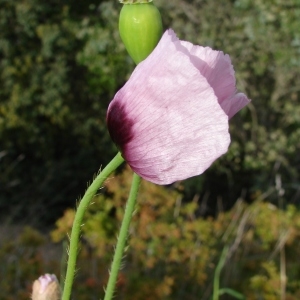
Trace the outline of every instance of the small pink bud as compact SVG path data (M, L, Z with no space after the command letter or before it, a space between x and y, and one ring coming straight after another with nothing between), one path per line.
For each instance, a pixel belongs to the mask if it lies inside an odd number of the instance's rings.
M37 281L36 279L33 284L32 300L59 300L61 296L60 287L57 279L55 275L53 274L46 274L44 275L39 277Z

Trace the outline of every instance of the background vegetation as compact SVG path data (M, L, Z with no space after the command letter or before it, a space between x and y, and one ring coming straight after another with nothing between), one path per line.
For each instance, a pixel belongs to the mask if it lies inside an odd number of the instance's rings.
M130 298L169 299L209 299L213 272L225 244L231 246L221 283L239 290L250 299L277 299L284 289L291 300L299 298L299 269L291 260L298 255L298 209L300 197L300 104L300 4L299 0L231 0L223 1L211 0L171 1L155 0L161 11L165 28L172 27L180 38L226 52L231 56L237 75L238 89L245 92L253 102L231 120L232 141L229 152L216 162L205 174L167 188L149 186L140 198L141 202L132 231L130 253L119 288ZM116 91L125 83L134 67L120 40L117 27L120 4L116 1L0 0L0 214L2 227L29 224L43 230L51 227L67 208L73 208L94 173L111 159L116 151L106 131L105 116L107 106ZM78 275L78 299L87 293L101 292L107 275L107 270L126 191L120 188L120 183L130 177L127 170L121 177L99 196L99 204L92 206L85 227L82 275ZM0 265L0 284L5 300L28 295L28 285L42 272L58 272L59 260L54 263L45 258L41 249L46 242L35 229L26 229L17 239L8 243L4 237L0 238L1 248L0 261L15 263ZM52 238L59 240L57 229L65 233L72 218L72 212L67 210ZM94 273L88 275L89 268L88 263L95 265ZM30 242L24 242L24 233ZM236 202L240 198L248 202Z

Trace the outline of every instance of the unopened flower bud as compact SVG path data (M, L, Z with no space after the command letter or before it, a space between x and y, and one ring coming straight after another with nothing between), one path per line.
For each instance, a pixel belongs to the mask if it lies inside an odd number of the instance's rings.
M124 0L124 4L121 10L119 20L119 29L121 38L129 54L136 64L137 64L146 58L156 46L162 35L162 22L159 10L148 0Z
M55 275L51 274L45 274L34 281L33 285L32 300L59 300L61 296L60 287L57 279Z

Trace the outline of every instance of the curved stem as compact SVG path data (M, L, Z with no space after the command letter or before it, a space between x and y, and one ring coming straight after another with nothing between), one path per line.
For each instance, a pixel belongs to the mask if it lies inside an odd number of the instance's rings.
M138 192L139 187L141 179L138 175L134 173L133 176L132 184L128 200L126 206L124 215L120 231L119 237L117 243L115 252L111 268L111 270L108 282L105 295L104 300L110 300L112 299L121 263L128 234L129 227L131 219L133 214Z
M85 193L78 206L75 217L73 225L70 239L70 243L68 263L66 276L62 298L62 300L69 300L70 298L76 264L80 231L83 217L86 210L92 199L97 191L102 185L107 178L124 160L119 152L106 167L99 174L88 188Z

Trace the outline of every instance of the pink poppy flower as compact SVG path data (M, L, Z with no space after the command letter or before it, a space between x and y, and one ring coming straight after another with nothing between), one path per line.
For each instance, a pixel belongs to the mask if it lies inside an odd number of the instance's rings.
M109 132L113 140L119 148L124 158L134 171L143 178L157 184L167 184L203 173L217 158L226 153L230 142L230 136L228 130L228 119L250 102L243 93L236 93L235 76L230 57L219 51L215 51L208 47L195 46L188 42L179 40L172 30L167 30L156 47L150 55L136 67L129 80L117 93L107 109L107 123Z

